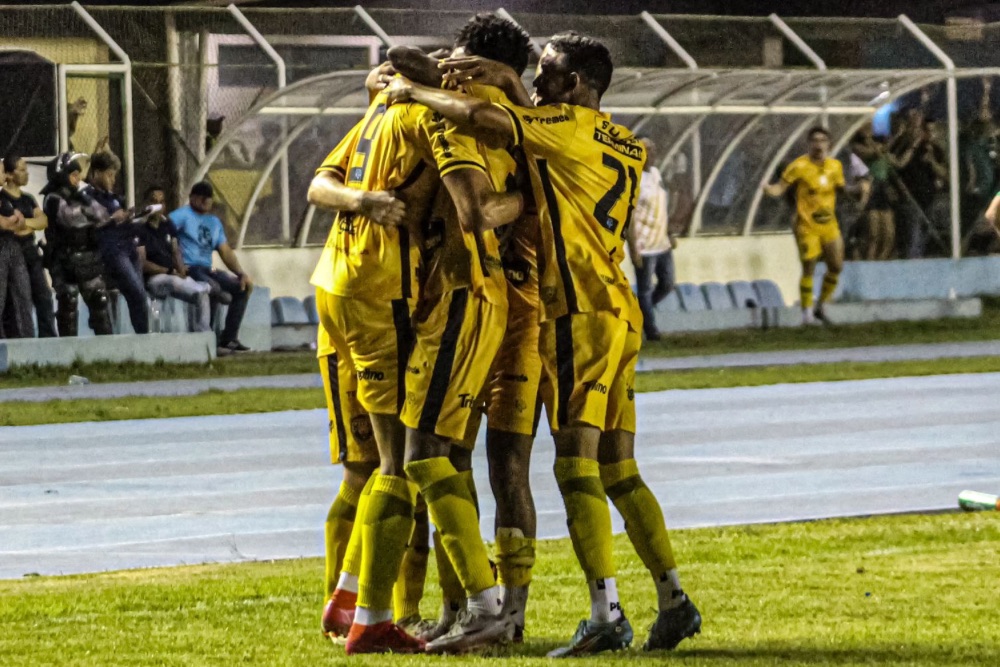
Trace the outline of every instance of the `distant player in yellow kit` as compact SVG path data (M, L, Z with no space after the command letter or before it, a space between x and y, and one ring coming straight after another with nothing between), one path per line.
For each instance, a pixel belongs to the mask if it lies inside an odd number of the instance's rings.
M829 157L831 145L829 132L824 127L814 127L808 134L808 153L798 158L787 167L778 182L764 186L764 192L770 197L781 198L790 188L794 188L797 212L794 230L803 271L800 283L800 295L804 324L810 324L816 319L829 322L823 305L831 300L836 289L844 260L844 245L835 212L837 192L845 188L843 166L839 160ZM826 265L819 303L813 310L814 275L817 261L822 257Z

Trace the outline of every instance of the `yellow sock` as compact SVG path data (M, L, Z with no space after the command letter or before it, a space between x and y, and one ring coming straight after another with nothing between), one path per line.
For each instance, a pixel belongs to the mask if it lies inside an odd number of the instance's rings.
M555 464L555 476L565 505L570 536L576 555L588 581L615 578L615 569L612 554L612 532L610 512L601 480L597 461L591 459L574 457L557 457Z
M342 568L345 555L355 521L360 494L345 483L342 483L338 494L331 506L325 524L325 577L327 598L331 595L335 589Z
M360 574L362 555L362 528L366 511L374 483L380 473L376 471L371 475L362 491L358 503L354 526L347 547L341 570L356 577Z
M600 466L600 476L606 492L624 519L627 533L638 555L655 580L659 581L669 571L677 567L660 505L641 477L635 459L630 459L613 464Z
M828 269L824 276L822 283L820 297L820 303L827 303L833 296L836 290L839 280L839 272L835 273L829 270Z
M440 531L435 530L433 537L435 553L435 558L438 570L439 581L442 592L443 600L453 603L461 603L465 598L465 591L451 562L444 548Z
M429 556L428 514L426 505L418 495L414 518L414 525L399 571L393 590L393 607L395 620L420 617L420 605L423 595Z
M474 501L467 482L446 457L436 457L406 464L406 472L419 487L427 503L431 519L441 534L442 545L452 563L467 596L473 596L496 585L485 546L480 535L478 518Z
M462 471L457 473L465 482L469 489L476 512L478 518L480 515L480 508L478 499L478 495L472 470Z
M814 279L812 275L806 275L804 272L800 282L800 290L801 308L806 309L811 308L814 302L814 297L813 293L814 287Z
M496 545L495 552L499 576L499 583L507 588L518 587L526 587L530 584L532 571L535 560L535 538L524 537L521 529L511 528L498 528L496 532Z
M363 522L362 551L362 565L359 577L358 606L373 610L392 610L392 591L414 522L413 515L416 492L412 485L404 478L387 475L379 475L374 484Z

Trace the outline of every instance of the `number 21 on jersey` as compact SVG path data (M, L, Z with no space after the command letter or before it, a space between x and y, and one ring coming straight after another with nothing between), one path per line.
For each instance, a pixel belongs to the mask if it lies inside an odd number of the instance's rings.
M615 172L616 178L612 186L597 203L594 210L594 218L612 234L618 232L620 223L620 238L624 240L633 216L638 178L635 168L630 165L626 168L624 164L616 157L607 153L602 153L602 163L604 167ZM626 191L628 190L627 208L624 220L620 221L613 216L612 212Z

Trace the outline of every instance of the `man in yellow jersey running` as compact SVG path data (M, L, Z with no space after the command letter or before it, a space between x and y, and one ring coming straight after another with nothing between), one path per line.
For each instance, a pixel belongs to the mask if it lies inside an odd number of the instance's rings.
M404 436L397 414L403 406L403 373L408 372L409 328L419 246L403 238L422 231L431 201L421 183L425 171L439 177L457 205L462 226L480 235L488 211L499 214L514 211L499 222L512 220L520 210L520 197L493 200L494 192L484 172L474 141L460 137L447 138L442 124L427 109L414 105L386 108L384 96L376 96L365 118L327 159L310 188L310 203L341 211L324 253L332 257L327 267L322 259L312 281L329 293L324 322L336 348L350 354L357 369L360 401L371 415L381 462L379 472L371 478L369 500L361 499L360 511L362 555L357 582L357 610L346 642L346 653L407 652L423 650L423 642L409 636L392 622L392 585L413 526L413 507L417 489L402 477ZM407 210L401 225L392 229L365 215L352 215L368 198L377 196L403 200ZM350 589L350 576L342 576L343 589ZM421 196L406 198L413 187Z
M627 648L633 634L618 599L611 545L611 521L606 496L611 498L625 520L628 535L655 582L660 611L644 648L669 649L700 630L701 616L680 587L675 562L658 502L641 478L634 458L634 371L641 340L641 313L619 264L645 158L644 148L626 128L615 124L599 110L600 99L610 83L613 66L606 46L572 32L553 36L540 59L534 83L538 108L492 104L448 91L430 89L399 79L386 89L392 101L419 101L495 146L524 146L532 172L532 183L541 225L541 314L540 353L548 385L546 404L556 445L555 475L566 506L571 540L587 581L591 599L591 617L581 622L569 645L552 653L554 658Z
M845 188L845 179L841 162L829 156L830 146L830 134L824 127L813 127L808 134L808 153L796 159L786 168L778 182L764 186L764 192L769 196L780 199L791 188L795 188L797 214L794 231L802 267L800 294L804 324L812 324L816 318L826 324L829 320L823 306L833 298L844 263L844 245L835 211L837 192ZM817 261L822 257L826 265L819 303L813 310L814 275Z

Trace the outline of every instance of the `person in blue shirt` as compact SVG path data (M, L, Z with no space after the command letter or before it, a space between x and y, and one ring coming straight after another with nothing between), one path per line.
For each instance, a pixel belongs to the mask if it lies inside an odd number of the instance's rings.
M169 218L176 228L182 256L191 278L211 285L213 302L224 292L231 297L224 328L218 340L219 352L223 354L250 350L237 339L239 331L253 285L250 278L242 268L235 252L228 242L221 220L211 212L213 204L214 191L210 183L202 181L194 185L190 191L189 204L170 213ZM232 273L212 269L213 252L218 252L220 259Z

